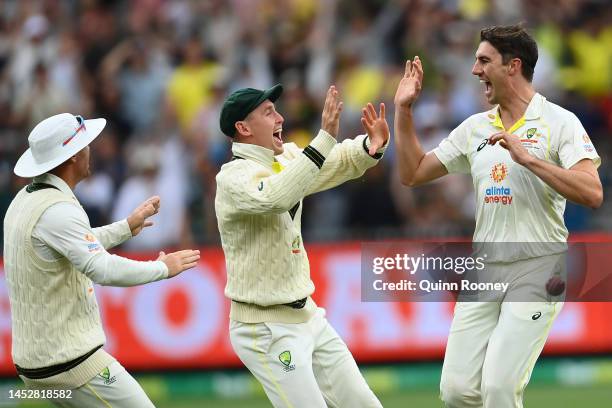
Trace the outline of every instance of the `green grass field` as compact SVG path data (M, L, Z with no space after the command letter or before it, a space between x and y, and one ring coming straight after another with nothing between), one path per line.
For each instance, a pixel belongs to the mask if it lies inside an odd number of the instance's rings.
M525 397L524 408L609 408L612 404L612 387L607 386L591 387L578 387L541 386L537 387L528 387ZM410 407L421 408L443 408L442 402L437 398L437 389L422 390L398 393L383 394L379 396L384 408L406 408ZM272 406L264 399L232 400L210 400L200 399L188 401L177 401L155 404L159 408L184 408L207 407L232 408L268 408Z
M208 407L231 408L256 408L271 407L264 394L261 386L247 370L231 370L225 371L163 372L157 373L136 373L136 378L158 408L185 408ZM612 358L603 356L598 358L581 358L541 359L536 366L525 394L524 408L612 408ZM362 370L367 381L386 408L444 408L438 397L438 386L441 370L441 362L364 366ZM1 396L6 394L7 390L21 388L23 384L15 379L0 379L0 407L51 408L51 404L41 401L24 401L16 406L14 401L9 405Z
M533 386L527 388L524 404L525 408L609 408L612 404L612 387L608 386L574 387L550 386ZM168 401L155 401L157 408L195 408L199 407L240 408L268 408L272 406L263 398L237 399L211 399L199 398L197 399L183 399ZM442 408L442 403L437 399L437 389L428 389L402 392L398 393L387 393L379 395L384 408L405 408L409 407L428 408ZM51 408L51 404L43 403L36 404L23 404L18 407L31 408Z

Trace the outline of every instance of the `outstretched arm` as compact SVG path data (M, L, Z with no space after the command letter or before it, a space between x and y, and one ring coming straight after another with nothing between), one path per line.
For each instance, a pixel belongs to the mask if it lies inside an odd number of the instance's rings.
M94 234L84 213L78 209L74 203L62 202L53 205L46 210L40 218L33 232L33 239L41 242L66 258L78 270L86 275L94 282L102 285L117 286L134 286L174 276L187 269L194 267L199 259L199 251L187 250L169 254L160 253L159 258L155 261L137 261L111 254L106 251Z
M126 219L104 226L91 229L94 235L106 250L110 249L124 242L128 239L139 234L145 228L153 225L153 222L148 220L148 218L158 213L160 206L160 196L154 196L149 198L139 205Z
M418 97L422 88L423 74L422 63L417 55L413 61L407 60L404 75L398 86L394 100L395 106L395 120L394 125L395 133L394 137L397 151L398 167L401 183L408 186L417 186L438 178L448 173L444 166L433 152L425 153L422 148L415 131L412 112L412 106Z

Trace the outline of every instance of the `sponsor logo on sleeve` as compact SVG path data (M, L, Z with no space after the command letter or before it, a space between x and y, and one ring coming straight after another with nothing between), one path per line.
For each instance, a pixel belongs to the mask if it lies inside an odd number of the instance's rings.
M87 247L89 252L92 253L96 253L101 251L102 249L101 245L98 243L96 238L91 234L87 233L84 238L87 242Z
M584 133L583 138L584 143L583 147L586 152L590 153L594 151L594 146L591 141L588 135Z

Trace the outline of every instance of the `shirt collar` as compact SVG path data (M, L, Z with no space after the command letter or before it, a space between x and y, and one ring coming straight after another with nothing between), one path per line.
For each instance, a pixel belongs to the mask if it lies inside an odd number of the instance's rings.
M258 145L252 144L232 142L232 152L234 156L240 157L244 159L249 159L257 162L271 169L274 161L274 152L271 150Z
M524 115L520 120L533 120L537 119L541 117L544 103L547 99L539 93L535 93L530 102L526 110ZM499 105L496 105L494 108L487 112L487 116L491 124L496 127L503 129L503 125L499 113Z
M64 193L69 195L76 199L74 193L65 181L61 178L53 174L49 173L44 174L36 177L32 181L38 183L43 183L52 185L57 188Z

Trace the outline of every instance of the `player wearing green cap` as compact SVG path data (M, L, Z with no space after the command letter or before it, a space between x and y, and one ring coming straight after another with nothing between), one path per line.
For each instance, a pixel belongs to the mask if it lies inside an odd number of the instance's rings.
M347 347L325 318L325 311L317 306L311 297L314 287L310 274L308 258L302 242L301 231L302 200L305 196L334 187L346 181L360 176L381 158L389 137L383 103L378 114L370 103L364 108L362 122L367 133L338 144L336 140L342 103L334 86L329 88L323 110L321 131L303 151L292 143L283 143L282 136L283 117L276 111L274 103L282 93L282 87L277 85L265 91L248 88L239 90L230 95L224 103L220 117L220 128L232 141L233 160L223 166L217 177L215 209L227 267L227 284L224 294L231 300L230 319L230 338L235 352L263 386L268 397L275 407L381 407L380 403L366 383Z

